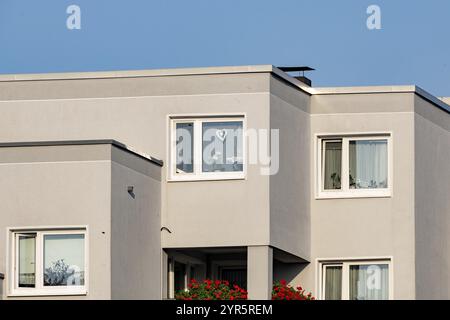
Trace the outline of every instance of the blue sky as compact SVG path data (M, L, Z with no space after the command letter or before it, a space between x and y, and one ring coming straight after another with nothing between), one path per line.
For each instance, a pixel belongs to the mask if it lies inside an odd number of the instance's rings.
M27 0L0 0L0 73L29 73L163 68L203 66L261 64L286 65L308 65L318 69L310 75L315 86L377 85L416 84L439 96L450 96L450 0L413 1L399 0L346 0L342 1L328 0L305 1L301 0L132 0ZM372 3L381 7L382 30L369 30L366 26L366 9ZM71 3L81 7L81 30L67 30L66 25L66 9Z

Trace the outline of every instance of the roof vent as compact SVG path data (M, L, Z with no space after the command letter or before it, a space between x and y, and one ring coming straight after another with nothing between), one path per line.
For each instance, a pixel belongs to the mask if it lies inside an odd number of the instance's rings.
M312 71L316 70L312 68L307 66L300 66L298 67L277 67L284 72L289 73L299 73L296 75L290 75L308 86L312 86L312 82L310 78L305 77L305 71Z

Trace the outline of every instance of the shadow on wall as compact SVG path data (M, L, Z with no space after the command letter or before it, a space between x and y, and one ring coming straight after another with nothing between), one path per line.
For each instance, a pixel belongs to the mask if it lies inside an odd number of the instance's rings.
M4 274L0 273L0 300L2 300L3 294L4 278Z
M295 279L306 267L309 263L284 263L276 261L274 261L273 271L274 271L273 281L276 282L281 280L285 280L289 283Z

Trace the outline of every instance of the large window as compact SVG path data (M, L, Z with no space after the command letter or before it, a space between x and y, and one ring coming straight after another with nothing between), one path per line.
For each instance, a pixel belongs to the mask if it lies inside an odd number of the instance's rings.
M11 231L10 237L11 241L12 273L11 282L11 294L23 295L86 294L86 229L71 229L69 230L19 230Z
M240 116L223 118L219 117L195 118L175 118L171 119L171 154L170 177L173 180L229 179L235 179L244 178L245 174L244 143L244 118Z
M325 300L385 300L392 299L392 280L390 260L375 260L373 261L351 261L329 262L321 263L321 298Z
M391 193L392 177L391 173L392 167L390 159L391 155L390 144L391 139L389 135L382 136L336 137L320 137L318 140L318 189L319 197L343 197L390 196Z

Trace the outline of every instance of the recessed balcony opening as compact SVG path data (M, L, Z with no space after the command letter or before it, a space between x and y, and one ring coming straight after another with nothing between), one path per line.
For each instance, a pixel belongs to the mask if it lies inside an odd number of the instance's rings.
M251 290L266 291L270 294L273 281L277 281L283 279L289 282L294 279L294 275L301 270L307 265L306 261L295 256L277 249L265 246L259 248L267 248L267 252L274 252L265 259L254 258L254 254L249 256L247 247L209 248L183 249L166 249L167 259L167 268L162 272L166 273L166 291L163 295L167 298L172 299L179 293L189 289L189 284L193 278L198 282L202 282L207 279L227 281L232 288L235 285L250 292ZM263 280L258 280L258 276L261 276ZM254 260L249 262L249 257Z

